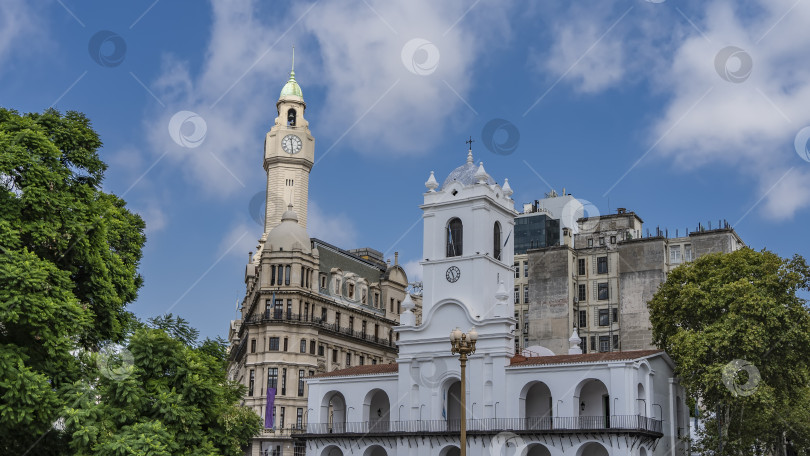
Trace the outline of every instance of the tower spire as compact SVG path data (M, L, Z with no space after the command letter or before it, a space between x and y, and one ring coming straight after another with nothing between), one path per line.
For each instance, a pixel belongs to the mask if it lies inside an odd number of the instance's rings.
M294 52L295 48L293 44L292 49L292 64L291 71L294 75Z

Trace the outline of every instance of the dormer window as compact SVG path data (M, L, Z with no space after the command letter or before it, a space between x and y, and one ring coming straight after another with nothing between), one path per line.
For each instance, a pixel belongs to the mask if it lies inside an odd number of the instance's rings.
M500 223L496 221L494 225L493 232L493 255L496 260L501 260L501 227Z
M446 247L447 257L461 256L463 251L463 226L461 220L458 218L453 218L448 223L446 231L446 241L447 245Z
M350 283L347 286L348 290L347 288L348 298L350 299L354 299L354 284Z
M295 109L290 109L288 110L287 115L287 126L296 126L296 114L297 116Z

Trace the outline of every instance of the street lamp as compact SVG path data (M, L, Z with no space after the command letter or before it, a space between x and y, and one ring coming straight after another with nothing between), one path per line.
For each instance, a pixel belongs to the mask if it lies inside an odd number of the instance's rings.
M463 333L458 327L450 332L451 350L451 354L459 354L461 377L461 402L460 451L460 456L466 456L466 367L467 357L475 352L475 347L478 335L477 331L473 328L467 333Z

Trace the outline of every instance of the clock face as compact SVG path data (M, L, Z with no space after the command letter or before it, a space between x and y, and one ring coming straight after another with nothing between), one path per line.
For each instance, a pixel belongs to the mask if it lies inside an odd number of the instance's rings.
M298 136L291 134L284 136L281 142L282 149L286 152L290 154L295 154L299 152L302 147L302 141Z
M446 276L447 281L451 283L454 283L459 280L460 276L460 270L459 268L455 266L451 266L451 267L447 269Z

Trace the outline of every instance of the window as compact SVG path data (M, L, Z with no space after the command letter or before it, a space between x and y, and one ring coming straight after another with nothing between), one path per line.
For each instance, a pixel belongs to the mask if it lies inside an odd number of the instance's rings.
M363 338L367 337L366 336L367 328L367 323L364 319L361 323L361 333Z
M528 311L524 311L523 314L523 332L524 334L528 334L529 324Z
M341 317L341 313L339 312L335 312L335 324L338 326L340 326Z
M520 265L517 261L514 265L515 278L520 278Z
M265 303L265 318L270 318L270 314L273 307L273 302L270 300L266 300Z
M523 294L524 292L524 298L523 302L525 303L529 303L529 287L528 285L524 285Z
M515 287L514 290L514 303L517 304L520 302L520 294L519 287Z
M588 348L587 347L587 338L585 337L581 337L580 340L580 346L582 350L582 353L587 353Z
M398 314L401 313L401 301L399 300L397 300L397 304L396 309L397 307L397 312Z
M585 310L580 310L579 313L579 328L583 328L587 326L587 311Z
M353 299L354 297L354 285L353 283L349 283L347 286L347 290L348 298Z
M353 331L354 329L354 316L349 316L349 329Z
M318 348L318 356L324 356L324 347L323 345L319 345Z
M618 308L612 308L612 322L614 323L618 322Z
M279 337L270 337L269 342L269 350L272 351L278 351L279 349Z
M286 266L285 267L285 271L284 284L286 285L290 285L290 273L291 267L292 266L288 265Z
M287 320L292 319L292 300L288 298L287 303L286 313L287 315Z
M359 356L358 363L358 364L362 366L363 364L364 366L364 356Z
M270 388L277 389L278 381L278 368L268 368L267 387Z
M298 389L298 397L303 397L304 395L304 384L305 372L302 368L302 370L299 370Z
M597 350L596 341L596 336L592 336L590 337L591 341L591 351L595 351Z
M278 268L277 285L281 285L283 281L284 272L283 271L283 265L278 265Z
M249 370L249 388L248 394L249 396L253 396L254 391L255 373L254 369Z
M321 289L325 289L326 287L326 275L321 275L320 278L320 287Z
M589 247L593 247L593 240L592 238L588 238L587 242L587 246Z
M390 312L393 312L394 310L394 298L390 298Z
M371 364L374 365L378 364L377 363L377 360L374 358L371 359Z
M600 309L598 313L598 322L599 326L607 326L610 324L609 317L610 317L608 309Z
M578 301L585 301L587 298L587 292L586 285L584 284L579 284L578 287Z
M300 346L300 353L306 353L307 349L307 343L306 339L301 339Z
M615 235L614 236L610 236L610 243L612 244L616 244L616 241L617 239Z
M335 363L337 362L338 355L338 351L337 349L333 349L332 352L332 362Z
M297 428L300 429L303 427L303 408L297 408L296 425Z
M619 350L619 336L617 335L613 335L612 337L613 347L611 347L615 350Z
M288 339L286 336L283 340L283 351L288 351Z
M271 266L271 285L273 285L275 284L276 272L276 268L275 266Z
M447 225L446 247L447 257L461 256L463 251L463 228L461 220L457 218L452 218Z
M684 245L683 260L686 261L691 261L694 259L693 256L692 248L691 244L686 244Z
M682 262L681 251L681 247L679 246L671 246L670 249L670 263L673 264L678 264Z
M605 255L604 257L597 257L597 273L600 274L607 274L608 272L608 259Z
M523 269L524 277L528 277L528 261L527 261L523 263Z
M321 320L322 322L326 322L327 320L327 309L326 307L322 307L321 310Z
M287 375L287 368L283 368L282 370L281 383L281 395L286 395Z
M287 125L290 126L296 126L296 110L292 108L288 110L287 115Z
M609 298L609 292L608 283L599 283L598 286L598 300L608 300Z
M305 303L304 308L304 321L308 321L309 319L309 303Z
M585 260L583 257L582 259L578 259L578 275L585 275L586 269L585 264Z
M493 233L493 255L496 260L501 260L501 227L500 223L496 221L494 224Z
M285 417L285 407L280 407L280 416L279 425L282 429L284 427Z
M599 339L599 351L602 352L606 352L610 351L610 340L609 336L600 336Z
M600 246L604 246L605 244L605 239L604 237L600 237L599 240L599 244Z
M277 319L281 319L283 315L283 300L281 299L276 299L274 303L274 314L273 318Z
M310 354L315 356L316 344L315 340L311 340L310 343Z
M250 343L250 351L251 353L255 353L256 351L256 340L254 339L252 339Z
M347 367L351 366L351 353L346 353L346 365Z

